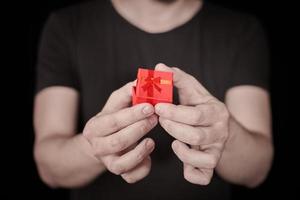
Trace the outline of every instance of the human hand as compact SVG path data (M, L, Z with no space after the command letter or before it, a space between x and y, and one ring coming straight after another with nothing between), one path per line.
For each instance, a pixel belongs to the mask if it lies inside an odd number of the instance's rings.
M229 136L228 124L229 120L229 113L225 105L214 97L192 76L177 68L170 68L163 64L158 64L155 69L162 71L169 71L173 72L173 77L174 85L178 90L180 105L164 103L155 104L155 112L159 117L159 122L164 129L172 136L176 139L172 144L172 148L176 155L183 162L184 168L184 178L188 181L195 184L206 185L210 183L214 169L217 165L223 151L225 143Z
M91 145L94 153L94 156L103 162L103 163L109 171L117 175L121 175L128 183L133 183L147 176L151 168L151 160L149 155L154 149L155 144L153 140L149 138L144 138L138 145L137 142L153 128L157 125L158 120L156 115L154 113L154 108L151 104L145 103L129 107L131 102L131 90L134 82L132 82L113 92L101 112L89 120L85 126L83 134Z

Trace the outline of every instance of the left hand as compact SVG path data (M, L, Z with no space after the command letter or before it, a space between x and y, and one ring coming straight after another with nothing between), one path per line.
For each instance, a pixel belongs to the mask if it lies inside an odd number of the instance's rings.
M155 106L155 111L159 118L159 122L164 129L172 136L177 139L172 144L172 148L176 155L184 163L184 178L188 181L195 184L205 185L209 184L213 175L213 172L221 157L225 144L225 143L229 136L229 113L225 105L214 97L192 76L177 68L170 68L163 64L158 64L155 68L156 70L173 72L174 85L178 90L180 105L177 105L165 103L160 103Z

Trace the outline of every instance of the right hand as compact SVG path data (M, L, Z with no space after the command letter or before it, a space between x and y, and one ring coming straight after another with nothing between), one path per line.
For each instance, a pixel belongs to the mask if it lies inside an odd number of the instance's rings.
M144 138L138 145L137 142L153 128L157 125L158 120L156 115L154 113L154 108L151 104L145 103L140 104L130 107L131 99L131 91L134 83L132 81L114 92L110 96L101 112L88 121L83 131L83 135L90 143L95 157L101 161L109 171L117 175L121 175L128 183L133 183L147 176L151 168L151 160L149 155L154 149L154 141L150 138Z

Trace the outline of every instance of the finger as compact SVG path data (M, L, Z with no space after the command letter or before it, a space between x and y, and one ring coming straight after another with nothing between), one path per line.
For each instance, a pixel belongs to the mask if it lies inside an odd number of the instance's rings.
M184 164L184 178L188 181L194 184L204 185L208 185L210 182L213 175L213 169L199 169L195 168L192 166L188 164Z
M101 112L108 113L114 112L116 111L127 107L130 106L131 102L132 94L131 95L132 89L133 85L134 87L135 81L133 81L126 84L120 88L116 90L111 94Z
M141 162L138 166L128 172L125 173L121 175L124 180L128 183L134 183L146 177L149 173L151 169L151 159L149 155L148 157Z
M218 114L219 114L216 108L216 105L212 103L207 103L201 104L197 106L192 106L176 105L168 103L159 103L155 105L155 113L159 115L161 117L174 121L187 124L196 126L200 125L207 126L217 122L218 118Z
M215 141L213 141L213 135L208 133L209 128L205 128L195 127L181 123L172 121L161 117L159 117L159 122L160 124L166 131L168 133L176 139L188 144L193 145L201 145L210 144Z
M195 105L196 105L204 101L206 101L206 96L211 96L209 92L192 76L190 74L186 73L178 68L170 67L169 67L164 64L160 63L156 65L155 70L173 72L173 81L174 85L178 90L180 100L184 102L184 104Z
M106 114L102 115L102 114L99 115L94 117L88 122L83 134L88 138L96 136L105 136L115 132L124 128L136 122L146 118L150 116L154 113L154 108L151 104L147 103L141 103L143 104L138 104L134 106L120 110L111 114Z
M138 145L132 150L119 157L117 157L110 162L108 166L109 171L113 172L114 174L119 175L128 172L139 164L153 151L154 147L154 142L151 138L146 138Z
M119 131L114 134L104 137L99 137L92 140L92 146L94 150L94 155L99 156L116 153L121 151L127 148L136 142L149 132L157 123L158 122L157 117L158 116L153 115L145 119L137 122Z
M182 162L193 166L198 168L213 169L216 167L218 160L218 156L214 155L215 154L210 154L197 150L190 148L185 144L177 140L175 140L172 144L172 148L174 152L177 156Z
M174 67L169 67L166 65L162 63L160 63L155 66L155 70L164 71L173 72L173 82L175 86L176 87L180 90L184 90L193 88L195 86L199 87L201 94L209 94L209 93L194 77L178 68Z

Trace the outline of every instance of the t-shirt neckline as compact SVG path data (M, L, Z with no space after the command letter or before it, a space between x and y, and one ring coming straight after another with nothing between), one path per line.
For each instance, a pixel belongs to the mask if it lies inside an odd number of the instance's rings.
M186 22L185 23L166 31L154 33L148 32L136 26L130 22L121 15L118 12L115 8L110 0L108 0L109 2L109 8L114 16L124 25L130 29L139 33L151 36L156 36L165 35L180 31L184 29L189 26L189 25L194 23L194 21L198 20L200 16L202 16L207 6L205 1L203 1L201 8L193 15L191 19L190 19Z

